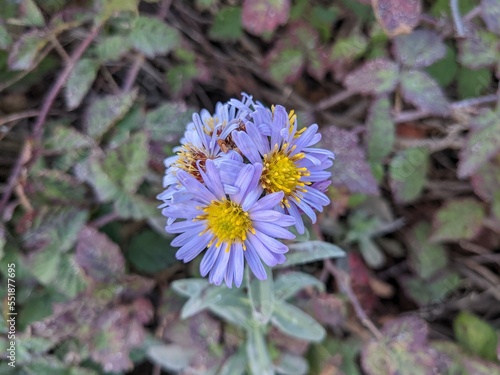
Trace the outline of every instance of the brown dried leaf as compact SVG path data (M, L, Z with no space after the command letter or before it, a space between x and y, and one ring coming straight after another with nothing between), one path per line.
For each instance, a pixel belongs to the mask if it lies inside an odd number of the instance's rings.
M422 7L421 0L372 0L372 5L377 19L384 29L386 33L390 36L409 33L418 25Z

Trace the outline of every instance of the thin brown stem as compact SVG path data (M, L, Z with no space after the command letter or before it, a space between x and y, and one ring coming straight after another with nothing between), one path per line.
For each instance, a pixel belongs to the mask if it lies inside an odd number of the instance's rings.
M346 100L355 94L354 92L347 90L338 93L317 103L315 107L316 112L317 111L321 111L331 107L342 102Z
M123 92L129 92L132 88L136 80L138 73L139 73L144 62L144 56L141 54L137 54L134 58L133 63L125 79L122 89Z

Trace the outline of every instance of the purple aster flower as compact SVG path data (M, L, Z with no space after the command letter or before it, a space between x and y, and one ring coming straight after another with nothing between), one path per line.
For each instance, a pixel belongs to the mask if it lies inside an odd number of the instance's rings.
M224 279L229 288L234 283L238 288L242 283L245 259L256 278L263 280L267 277L262 261L270 267L285 262L285 254L289 248L277 239L292 239L296 237L284 228L295 224L294 217L278 212L273 208L283 200L284 194L281 190L262 197L263 189L260 183L263 166L259 163L244 165L235 179L233 192L227 194L221 176L225 171L219 171L213 160L206 160L205 169L198 168L201 180L183 170L177 171L177 178L192 198L177 204L173 204L163 209L162 214L174 220L183 219L166 226L166 232L181 234L172 241L172 245L180 248L176 254L177 258L186 262L191 261L206 249L199 268L203 277L209 274L209 281L219 286Z
M300 233L304 233L304 224L300 214L305 213L314 223L316 219L316 214L314 210L320 211L331 201L324 193L325 185L330 176L330 172L326 171L332 164L333 155L330 151L313 147L321 138L316 124L297 130L296 116L292 110L288 115L284 107L277 106L271 110L258 105L251 115L251 121L246 121L244 131L234 130L231 135L234 142L240 152L252 163L263 163L263 168L260 183L266 194L281 192L285 193L281 202L275 209L287 213L294 217L296 230Z

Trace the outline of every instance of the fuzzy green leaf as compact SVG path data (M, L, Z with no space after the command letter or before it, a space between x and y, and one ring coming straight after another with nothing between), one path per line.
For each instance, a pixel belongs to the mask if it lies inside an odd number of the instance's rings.
M425 148L417 147L404 150L398 153L392 160L390 166L390 185L396 200L403 203L411 202L419 197L425 185L429 162L429 151Z
M69 77L64 92L67 106L69 110L77 108L80 104L89 90L96 77L99 68L99 64L95 60L83 58L76 64Z
M156 18L141 16L135 19L130 38L134 47L149 57L153 57L159 55L163 55L176 48L179 42L179 35L177 30L168 25L164 22Z

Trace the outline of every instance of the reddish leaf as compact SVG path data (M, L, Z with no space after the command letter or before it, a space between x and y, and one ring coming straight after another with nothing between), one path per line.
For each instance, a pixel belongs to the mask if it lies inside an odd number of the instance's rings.
M489 30L500 36L500 0L481 0L481 15Z
M336 159L332 168L332 181L335 186L345 186L352 192L357 192L365 194L375 195L379 194L378 186L376 181L372 174L371 169L366 160L366 156L364 151L358 144L358 136L353 132L331 126L323 130L323 145L335 153Z
M481 198L486 201L489 202L495 199L495 195L500 191L500 167L499 162L493 162L495 161L484 164L471 176L471 183L475 193Z
M472 119L470 124L471 130L467 139L465 147L463 147L460 153L460 161L458 167L458 177L463 178L469 176L494 156L500 149L500 114L494 112L488 109L483 111L476 117Z
M249 32L256 35L261 35L267 32L273 32L278 26L286 23L289 17L290 7L290 0L244 0L243 5L242 13L243 27Z
M401 89L403 98L420 109L431 114L446 116L449 112L449 104L440 87L437 82L426 73L416 70L412 70L401 73Z
M433 31L429 30L416 30L410 34L397 36L393 42L393 52L396 58L403 64L410 67L426 67L431 65L438 60L444 57L446 53L446 46L439 35Z
M93 228L87 226L81 230L78 239L78 243L76 249L76 262L84 269L88 276L97 281L102 281L109 280L117 276L123 275L125 268L125 264L124 259L118 246L113 242L104 234Z
M372 4L377 19L384 29L386 33L390 36L409 33L418 25L422 6L420 0L372 0Z
M380 58L370 61L347 76L344 82L345 86L350 90L365 94L378 94L391 92L396 86L398 78L398 68L397 64L389 60Z

